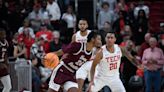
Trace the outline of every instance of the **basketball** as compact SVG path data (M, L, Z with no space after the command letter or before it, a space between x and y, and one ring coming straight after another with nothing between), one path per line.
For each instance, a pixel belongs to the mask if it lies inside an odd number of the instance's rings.
M52 69L56 67L59 63L59 59L57 55L53 53L47 53L44 58L43 63L46 68Z

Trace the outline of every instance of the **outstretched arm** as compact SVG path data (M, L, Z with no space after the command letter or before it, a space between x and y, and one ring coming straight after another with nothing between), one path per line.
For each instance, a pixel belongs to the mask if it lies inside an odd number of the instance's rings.
M53 52L58 56L62 56L64 53L62 49L58 49L60 50Z
M95 72L95 69L98 63L99 63L103 56L102 50L99 50L94 59L92 64L90 74L91 72L91 83L93 81Z
M125 48L121 47L120 47L123 54L131 63L137 67L140 67L141 65L138 60L138 58L137 60L134 56L130 55L132 54L128 52Z

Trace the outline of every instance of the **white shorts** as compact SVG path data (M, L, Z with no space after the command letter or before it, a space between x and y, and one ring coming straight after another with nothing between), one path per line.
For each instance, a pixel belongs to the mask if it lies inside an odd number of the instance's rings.
M121 80L120 80L119 76L114 76L106 78L108 77L99 76L101 77L97 76L94 78L94 85L91 86L91 92L97 92L101 90L104 86L108 86L111 90L113 92L126 92Z
M89 61L85 63L77 70L76 75L76 79L82 79L85 80L88 76L88 80L90 80L90 70L92 65L92 61Z
M59 90L61 86L61 85L56 83L54 83L54 79L56 75L58 69L62 66L63 62L61 61L59 65L53 70L50 80L49 84L49 88L55 90L55 91L59 91ZM70 81L68 81L63 84L65 85L62 85L63 86L65 91L67 91L71 88L74 87L78 88L78 84L74 82Z
M90 82L91 79L90 72L92 65L93 61L89 61L85 63L76 71L76 79L81 79L85 80L87 77ZM98 70L98 66L97 64L95 71L95 75L96 75Z

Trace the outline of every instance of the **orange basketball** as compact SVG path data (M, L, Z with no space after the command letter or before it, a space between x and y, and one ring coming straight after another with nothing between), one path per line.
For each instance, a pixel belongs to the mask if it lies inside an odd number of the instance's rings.
M46 68L52 69L56 67L59 63L59 59L57 55L54 53L47 53L44 58L43 63Z

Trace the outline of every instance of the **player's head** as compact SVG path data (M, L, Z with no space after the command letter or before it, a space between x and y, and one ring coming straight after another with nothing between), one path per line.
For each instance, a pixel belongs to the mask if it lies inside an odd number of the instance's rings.
M96 47L96 44L100 42L101 40L100 36L99 38L98 35L96 32L92 31L88 34L87 38L87 42L89 42L90 44L90 42L94 44Z
M105 40L107 45L112 46L115 44L116 40L116 36L114 32L108 32L106 35Z
M6 38L6 33L4 29L0 28L0 40L2 40Z
M96 46L94 47L99 48L102 46L102 40L101 42L102 38L101 40L101 35L98 34L96 39L97 39L96 43L95 44Z
M86 30L88 27L88 23L86 19L83 18L79 20L78 26L81 32L87 31Z

